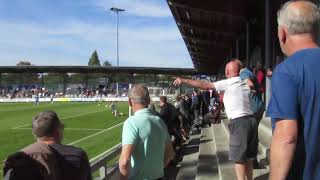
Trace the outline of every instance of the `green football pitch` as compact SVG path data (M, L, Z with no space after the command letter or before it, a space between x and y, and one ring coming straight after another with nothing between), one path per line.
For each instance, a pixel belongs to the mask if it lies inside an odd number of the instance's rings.
M40 103L39 107L31 103L6 103L0 104L0 159L3 161L9 154L13 153L34 142L35 140L31 131L31 122L33 117L39 112L47 110L53 110L57 112L60 119L64 124L65 126L63 143L83 148L87 153L90 159L95 157L116 145L121 141L122 124L128 116L128 104L125 102L118 102L117 104L119 111L123 113L123 116L113 116L110 109L106 109L106 102L98 103L81 102L73 103L69 102L63 103L62 102L53 104L47 103ZM1 164L0 179L2 179L2 162Z

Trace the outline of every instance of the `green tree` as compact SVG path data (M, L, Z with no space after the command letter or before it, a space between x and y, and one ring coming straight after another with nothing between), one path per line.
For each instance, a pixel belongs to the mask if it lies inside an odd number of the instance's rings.
M15 65L20 66L31 66L32 64L28 61L20 61Z
M95 50L92 54L89 60L88 65L91 66L101 66L97 51Z
M10 73L6 74L6 82L9 84L21 84L19 85L26 84L34 84L38 83L39 78L37 73L29 73L23 72L21 73ZM16 66L34 66L28 61L26 61L22 60L17 63Z
M103 62L103 66L109 67L112 66L111 62L107 60Z

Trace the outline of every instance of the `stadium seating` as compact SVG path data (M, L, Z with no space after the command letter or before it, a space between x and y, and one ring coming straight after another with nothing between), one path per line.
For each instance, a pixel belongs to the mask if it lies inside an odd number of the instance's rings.
M185 145L184 157L180 164L180 168L176 178L178 180L188 179L205 180L209 179L218 180L225 180L236 179L236 175L233 162L228 160L228 143L229 133L227 125L229 121L223 113L221 124L215 124L210 127L201 128L201 132L193 131L188 144ZM259 125L259 150L258 157L259 167L254 168L254 178L261 179L268 179L268 174L269 170L268 163L268 155L271 139L271 128L270 119L264 118Z

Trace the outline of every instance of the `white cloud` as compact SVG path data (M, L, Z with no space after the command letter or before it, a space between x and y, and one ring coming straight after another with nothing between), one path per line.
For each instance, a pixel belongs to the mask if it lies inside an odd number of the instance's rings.
M115 66L116 62L116 32L113 24L91 24L81 21L75 21L68 22L64 22L56 26L47 26L38 24L26 23L16 23L0 22L0 34L2 34L2 38L0 38L0 65L15 65L19 60L26 59L37 65L86 65L89 57L93 50L97 49L101 60L109 59ZM138 66L171 67L192 67L192 63L177 27L161 26L151 26L127 27L123 25L120 29L120 66Z
M159 17L161 18L166 17L170 17L172 16L170 11L165 1L166 0L161 0L165 3L160 3L156 1L150 0L99 0L97 4L97 6L102 8L105 9L110 9L110 7L117 7L123 9L125 9L125 15L128 14L128 15L146 17Z

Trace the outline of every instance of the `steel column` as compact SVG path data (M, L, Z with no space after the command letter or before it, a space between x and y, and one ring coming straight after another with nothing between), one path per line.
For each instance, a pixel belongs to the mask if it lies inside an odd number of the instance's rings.
M251 66L250 61L250 23L248 20L246 23L246 64L247 68L250 68L250 64Z
M236 42L236 58L238 58L239 60L240 56L240 49L239 42L240 44L240 39L237 39Z
M89 75L90 74L86 73L84 79L85 77L84 81L85 79L85 90L89 89L88 88L89 80Z
M63 93L65 97L66 93L66 89L67 83L66 77L67 79L67 74L65 73L63 73Z
M44 76L42 72L41 74L41 83L42 89L44 86Z
M117 19L116 17L117 25L117 67L119 67L119 42L118 37L119 37L118 33L118 29L119 19L118 21L119 17L118 19L119 13L117 10ZM116 90L116 95L119 96L119 81L118 83L119 79L117 74L116 79L117 77Z
M269 0L265 0L265 64L264 68L266 69L270 68L271 62L270 64L272 52L271 45L271 1ZM268 105L271 93L271 78L266 76L266 82L265 99L265 103L267 107Z

